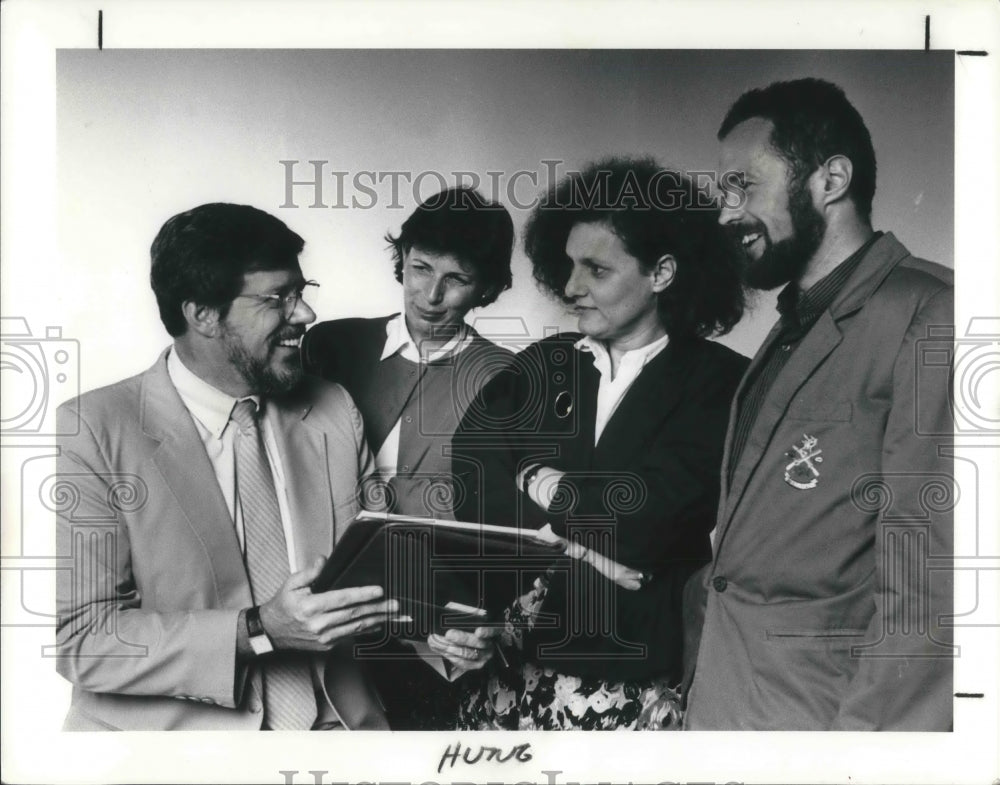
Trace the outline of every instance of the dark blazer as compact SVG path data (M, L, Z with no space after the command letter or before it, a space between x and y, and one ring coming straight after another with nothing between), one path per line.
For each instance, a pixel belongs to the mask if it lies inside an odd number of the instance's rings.
M75 686L66 730L259 729L263 720L259 669L238 667L235 657L238 613L254 604L234 524L195 425L169 377L165 354L146 373L83 395L59 407L60 432L58 480L64 492L57 519L58 552L73 556L74 570L57 570L57 670ZM344 389L309 376L292 394L267 401L275 416L274 434L284 467L298 563L302 566L330 553L339 534L356 515L359 479L373 470L359 415ZM325 688L328 706L322 706L320 719L340 718L349 728L382 729L388 727L379 702L346 641L327 654L309 658Z
M318 323L306 332L302 345L303 362L308 372L341 384L351 393L356 402L365 401L369 402L358 406L366 422L373 419L373 411L379 396L379 391L373 388L375 374L386 339L386 326L394 315L375 318L346 318ZM373 450L377 451L381 444L370 444Z
M384 368L380 359L386 340L386 326L393 315L373 319L350 318L320 323L308 331L303 342L303 359L308 372L345 386L361 412L370 449L376 454L393 426L405 412L411 418L402 427L400 438L400 459L396 475L384 490L391 512L432 517L451 517L452 508L447 493L451 488L449 448L452 436L468 405L487 381L514 356L510 351L484 338L473 330L472 341L460 354L426 365L426 377L413 365L401 362L397 372L411 374L405 379L400 379ZM439 384L430 380L430 373L445 374L445 379Z
M890 233L876 240L827 311L822 314L773 382L722 498L716 527L714 561L691 589L699 590L704 621L689 697L685 724L692 729L813 730L947 730L952 720L952 652L950 641L953 472L949 448L952 430L949 372L953 330L951 270L913 257ZM815 486L795 487L784 477L806 435L815 439ZM757 366L778 335L775 327L750 366ZM697 632L699 603L690 603L693 632ZM731 427L726 441L727 460L733 436Z
M591 355L573 348L580 335L568 334L540 341L516 356L514 364L489 383L452 440L458 518L495 524L539 527L548 521L561 536L582 537L587 545L620 562L653 575L652 583L637 591L624 590L592 572L588 565L573 561L573 569L553 575L544 610L554 616L532 635L533 655L544 664L563 672L617 679L679 674L681 645L679 596L685 579L710 557L709 532L714 522L719 490L719 469L730 400L748 360L723 346L703 339L674 340L644 367L609 421L596 447L594 440L599 375ZM568 472L548 514L542 511L515 487L515 477L524 466L537 462Z
M319 323L307 332L303 344L304 363L310 372L343 385L351 394L363 415L368 443L376 453L396 422L402 418L397 473L388 484L373 485L377 502L400 514L442 518L452 517L450 440L469 403L498 369L509 363L513 353L473 332L472 343L457 355L420 367L401 360L380 360L386 341L386 325L393 316L372 319L350 318ZM382 654L395 654L368 662L368 670L378 688L393 730L443 730L452 728L458 708L458 689L421 664L410 668L414 655L411 651L391 640Z

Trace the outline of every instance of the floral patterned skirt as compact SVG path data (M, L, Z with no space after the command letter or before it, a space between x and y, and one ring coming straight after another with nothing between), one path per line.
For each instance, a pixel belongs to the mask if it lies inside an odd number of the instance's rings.
M494 657L493 668L465 676L465 690L460 700L457 728L461 730L548 730L647 729L680 730L682 718L680 694L665 678L640 681L609 681L593 677L582 677L559 673L536 662L523 661L519 654L523 649L523 633L531 629L546 592L546 584L544 578L536 580L532 591L517 600L506 612L502 641L510 666L501 668Z

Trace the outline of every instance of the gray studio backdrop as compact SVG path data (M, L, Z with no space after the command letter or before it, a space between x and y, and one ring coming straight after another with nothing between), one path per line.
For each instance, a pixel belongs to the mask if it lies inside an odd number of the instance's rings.
M840 83L868 123L878 156L879 176L874 211L875 227L892 229L915 254L953 265L954 57L950 52L849 51L555 50L61 50L57 60L57 143L59 259L41 261L29 278L55 290L35 323L62 324L64 336L80 340L82 390L101 385L145 369L167 342L148 285L148 245L164 220L176 212L210 200L249 203L276 214L305 238L304 271L324 284L314 304L320 319L383 314L399 308L399 291L382 237L396 230L417 202L447 184L479 178L482 190L510 207L519 233L532 200L559 174L607 154L647 154L686 170L711 173L716 165L716 130L728 106L746 88L810 74ZM489 308L470 314L488 332L540 338L549 327L572 328L573 322L536 289L520 246L514 258L514 287ZM724 342L751 355L775 317L773 294L760 296L751 312ZM310 181L319 170L324 185L320 199L312 185L288 186L287 180Z
M18 720L22 734L59 729L69 700L69 685L55 674L53 660L38 653L51 641L53 526L53 407L69 396L147 369L167 342L148 283L149 243L168 216L206 201L251 203L278 215L307 240L304 271L324 284L314 303L320 318L382 314L399 308L400 293L382 237L397 230L418 200L457 180L480 179L483 191L509 206L520 231L534 198L558 175L606 154L645 154L710 178L717 158L715 132L729 104L746 88L810 74L840 83L869 123L879 160L879 185L874 208L875 226L893 230L914 253L949 265L953 264L954 56L949 52L346 50L59 50L56 59L56 102L39 108L39 116L55 111L57 214L12 190L7 201L36 219L36 245L20 244L16 259L4 258L4 436L25 438L34 448L4 450L5 554L24 557L5 572L12 614L4 624L25 628L5 639L5 662L16 661L19 672L4 684L11 705L46 707ZM557 305L536 291L524 253L516 251L513 289L472 317L484 333L522 344L554 327L574 327ZM774 318L774 293L762 295L744 321L723 341L748 355L754 352ZM47 187L48 162L22 156L12 162L21 183L33 173ZM294 181L310 180L317 160L324 186L320 201L309 184L286 191L287 166ZM36 360L16 367L5 363L17 351ZM58 238L58 252L51 255L50 231Z

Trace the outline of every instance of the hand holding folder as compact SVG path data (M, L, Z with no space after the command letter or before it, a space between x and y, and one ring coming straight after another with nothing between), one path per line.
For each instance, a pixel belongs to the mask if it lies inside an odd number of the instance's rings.
M515 582L500 580L500 576L538 575L557 562L575 558L588 563L598 572L628 590L639 590L651 577L555 534L548 525L539 530L413 517L363 511L349 526L317 578L310 584L313 592L364 585L383 585L387 597L399 601L400 613L421 621L418 637L452 628L472 629L495 620L518 594Z
M406 641L433 668L448 681L485 664L495 652L503 663L503 650L494 643L499 633L504 611L519 594L518 585L524 576L532 579L560 561L580 560L626 589L641 589L648 577L580 544L558 537L549 526L534 530L366 512L362 512L350 525L310 588L316 593L356 586L383 585L386 597L398 603L399 616L389 621L388 634Z
M354 586L379 585L385 588L385 596L398 601L400 614L412 618L403 629L393 628L395 634L418 639L453 628L470 629L495 624L517 593L518 579L543 572L556 561L566 558L565 541L531 530L367 512L362 512L349 526L310 588L316 593Z

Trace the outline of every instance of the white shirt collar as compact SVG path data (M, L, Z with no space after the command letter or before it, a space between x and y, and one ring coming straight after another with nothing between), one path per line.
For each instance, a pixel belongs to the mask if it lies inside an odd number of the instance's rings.
M410 335L406 325L404 316L401 312L389 320L386 325L386 341L380 359L384 360L397 353L401 354L404 358L413 362L431 362L457 354L465 349L473 339L473 332L467 324L462 323L455 335L443 346L429 353L426 357L420 358L416 343Z
M200 378L185 366L174 349L170 349L167 358L168 374L183 402L194 417L217 439L221 439L229 420L233 408L239 399L232 397ZM260 396L245 396L261 406Z
M627 351L623 354L619 363L619 369L633 368L637 371L641 369L667 346L670 337L665 335L655 341L642 347ZM611 371L611 362L609 353L604 343L589 336L585 336L574 345L576 349L589 352L593 355L595 364L602 376L610 377Z

